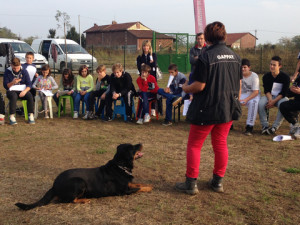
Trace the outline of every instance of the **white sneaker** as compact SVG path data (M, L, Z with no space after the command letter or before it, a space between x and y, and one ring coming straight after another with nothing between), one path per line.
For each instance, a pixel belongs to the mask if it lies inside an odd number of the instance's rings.
M155 116L154 117L156 116L156 112L155 109L151 109L151 116Z
M76 111L74 111L73 119L77 119L78 117L78 112Z
M136 123L142 125L143 123L143 119L141 118L140 117Z
M10 121L10 125L14 125L18 123L17 122L13 113L12 116L11 114L9 119Z
M147 112L144 117L144 123L146 123L150 122L150 116Z
M82 119L87 120L89 116L89 111L86 111L85 115L82 117Z

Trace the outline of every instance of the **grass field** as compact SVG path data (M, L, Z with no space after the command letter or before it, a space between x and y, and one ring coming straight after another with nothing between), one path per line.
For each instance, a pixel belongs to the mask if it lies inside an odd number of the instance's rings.
M169 127L161 126L162 116L157 122L154 118L150 124L140 126L126 123L120 118L108 123L97 121L73 120L69 115L61 118L47 119L39 117L34 125L28 125L21 116L17 117L18 125L14 126L6 125L0 127L0 224L5 225L34 224L105 224L109 225L126 224L261 224L300 224L300 150L300 140L285 142L272 142L272 136L260 136L260 125L257 119L253 137L247 137L242 134L245 126L246 116L245 112L240 120L234 122L235 129L231 131L228 139L229 155L229 162L224 181L225 194L213 193L207 186L208 179L212 176L213 162L213 154L209 137L202 148L200 171L198 182L199 194L195 196L190 196L174 191L174 183L184 180L185 168L185 155L189 126L186 122L182 121ZM104 164L114 156L117 145L122 143L142 143L144 147L144 157L135 162L135 168L133 172L136 182L151 184L155 187L151 193L140 193L127 196L94 199L88 204L51 204L25 212L13 205L17 202L31 203L37 200L50 188L55 177L65 169L80 167L96 167ZM277 134L287 134L289 130L289 124L285 121L279 130ZM159 82L162 88L167 83L167 75ZM273 121L275 110L271 110L271 121ZM138 75L132 73L134 81ZM0 91L5 93L1 84ZM54 113L58 110L54 107Z

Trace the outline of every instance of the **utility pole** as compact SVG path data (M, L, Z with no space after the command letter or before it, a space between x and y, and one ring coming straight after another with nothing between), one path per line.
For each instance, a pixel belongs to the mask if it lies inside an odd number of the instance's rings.
M80 27L80 15L78 15L79 29L79 34L80 46L82 46L81 42L81 38Z

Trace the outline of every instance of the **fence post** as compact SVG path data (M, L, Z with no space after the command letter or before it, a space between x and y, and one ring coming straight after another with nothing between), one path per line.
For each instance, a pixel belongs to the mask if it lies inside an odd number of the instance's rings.
M93 67L93 63L94 51L93 44L92 46L92 69L91 73L93 74L93 70L94 72Z
M156 53L156 33L157 32L153 31L152 44L153 48L151 49L155 50L152 52Z
M260 75L262 72L262 65L263 61L262 63L263 59L263 47L261 47L261 51L260 54L261 52L260 57Z

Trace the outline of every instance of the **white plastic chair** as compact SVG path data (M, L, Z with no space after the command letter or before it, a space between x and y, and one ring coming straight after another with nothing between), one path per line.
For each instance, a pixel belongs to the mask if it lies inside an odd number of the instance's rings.
M48 106L50 114L50 118L52 119L53 117L52 102L52 96L46 96L48 104ZM36 94L35 99L35 103L34 116L35 120L38 116L38 104L39 106L38 101L40 101L41 100L38 94L37 96Z

